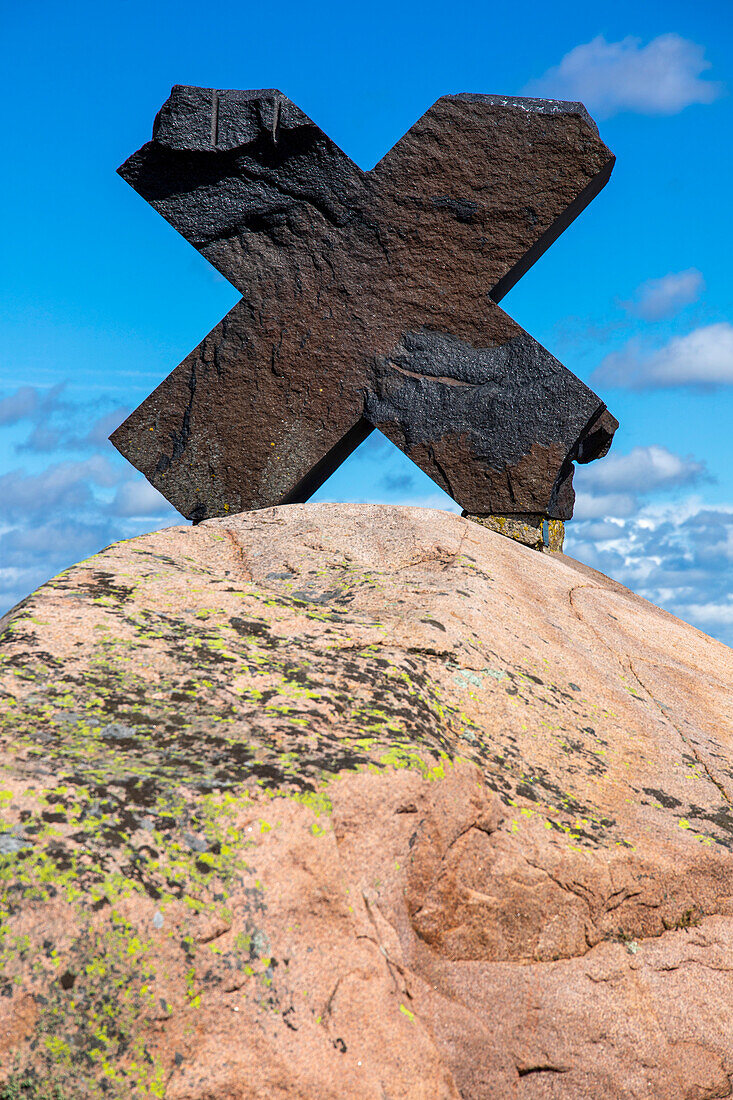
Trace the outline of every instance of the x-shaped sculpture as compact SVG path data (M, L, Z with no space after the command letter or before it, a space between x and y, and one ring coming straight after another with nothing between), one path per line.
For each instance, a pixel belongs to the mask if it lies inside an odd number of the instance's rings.
M153 139L121 166L120 174L244 295L203 341L112 435L113 443L183 515L195 521L231 512L306 500L376 426L469 513L571 517L573 460L585 462L607 453L617 423L597 396L507 316L496 304L603 187L614 162L582 104L467 94L442 97L369 173L361 170L296 106L278 91L219 91L178 85L155 119Z

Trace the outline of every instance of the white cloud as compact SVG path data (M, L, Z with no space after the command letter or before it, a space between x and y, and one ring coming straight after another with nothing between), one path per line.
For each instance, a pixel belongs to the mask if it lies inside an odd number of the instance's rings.
M719 322L698 328L683 336L674 337L660 348L652 349L637 340L632 340L622 349L607 356L593 374L592 382L600 386L618 386L639 390L684 386L707 388L733 384L733 325L728 322Z
M32 386L23 386L0 400L0 426L11 426L25 419L36 419L48 416L59 409L69 407L59 398L65 387L65 383L61 383L44 392Z
M653 321L672 316L678 312L685 306L697 300L704 289L704 280L700 271L693 267L681 272L669 274L661 278L647 280L638 287L632 300L621 303L628 312L643 319Z
M583 528L584 536L597 542L613 541L619 538L623 533L624 526L622 521L616 518L608 518L604 517L597 522L593 522L593 516L588 522L584 524Z
M44 453L59 451L81 451L109 449L108 436L122 422L129 410L123 407L118 407L98 417L87 429L75 430L68 417L60 424L57 418L38 418L33 429L27 439L15 448L17 452Z
M605 519L609 517L626 517L635 513L638 507L638 501L634 495L627 493L596 493L588 492L578 489L576 493L574 512L575 518L582 520Z
M5 566L26 567L35 559L47 555L51 546L56 554L60 553L72 557L85 557L90 539L90 532L93 539L104 538L108 528L104 519L94 523L82 522L75 525L54 520L48 523L40 522L36 525L14 528L4 533L1 541L3 562Z
M689 456L680 456L661 446L651 445L646 447L638 446L626 454L612 454L600 462L576 467L574 482L576 493L574 516L578 521L607 520L623 520L638 513L641 505L639 497L654 491L677 489L709 479L705 464ZM613 527L605 532L616 540L619 536L619 527Z
M94 421L86 434L81 439L72 439L66 443L67 448L72 449L77 445L81 448L89 447L94 448L102 448L108 446L108 437L122 422L129 413L129 409L125 407L117 407L104 414Z
M722 93L722 85L700 78L712 66L704 57L704 48L673 33L659 35L643 47L640 39L629 36L618 42L609 42L602 36L574 48L562 58L559 64L525 86L524 94L582 101L592 112L607 116L622 111L667 115L674 114L691 104L709 104Z
M39 402L38 392L34 387L22 386L14 393L0 399L0 425L11 425L22 419L29 418L36 412Z
M724 603L687 604L687 613L692 623L703 623L712 629L716 626L733 627L733 597L729 597Z
M21 387L0 400L0 427L11 428L21 421L28 421L34 430L22 449L30 453L31 469L14 469L0 476L0 615L52 576L115 541L134 536L163 525L184 521L147 482L131 479L131 469L105 440L109 432L124 417L126 410L120 408L109 410L110 400L67 399L61 397L62 385L49 390ZM39 470L39 451L98 450L104 448L107 453L93 453L86 458L52 462Z
M134 480L126 481L118 487L114 498L109 507L109 511L115 515L123 517L134 517L167 516L174 517L178 515L169 503L151 484L141 478Z
M18 453L47 453L58 451L109 450L108 437L129 413L129 409L119 406L109 410L109 398L78 400L63 397L67 384L63 382L45 390L30 386L21 386L14 392L0 398L0 428L10 428L26 420L33 427L25 441L14 446Z
M566 552L618 580L654 603L727 643L733 645L733 596L730 591L733 572L733 505L709 506L697 497L689 497L682 502L645 505L633 516L604 524L600 533L596 521L573 520L567 527Z
M75 510L72 514L55 517L48 522L44 522L44 518L35 514L22 518L18 525L0 532L0 616L49 578L70 565L91 555L120 536L106 518L100 518L92 513L84 515Z
M24 470L14 470L0 477L0 516L10 519L42 513L57 514L61 509L81 507L92 503L94 497L91 486L111 487L118 483L124 475L118 467L102 456L95 455L85 460L56 463L38 473L29 474Z
M706 465L690 456L680 456L661 446L636 446L627 454L611 454L601 462L590 465L577 474L584 487L604 493L646 493L660 489L667 489L692 484L706 477Z

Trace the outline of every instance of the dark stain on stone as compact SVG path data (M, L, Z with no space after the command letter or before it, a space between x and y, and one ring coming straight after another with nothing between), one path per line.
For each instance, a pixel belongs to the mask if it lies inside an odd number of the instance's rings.
M644 793L653 798L665 808L673 809L683 805L680 800L658 789L645 787L643 789Z
M244 620L238 617L232 617L229 621L230 626L237 631L238 634L245 636L252 636L259 637L268 635L270 631L269 625L263 621Z
M432 203L435 208L442 209L446 209L452 213L459 222L470 224L478 211L478 205L474 202L466 200L456 199L446 195L442 196L433 196Z
M114 574L103 570L96 569L92 571L91 579L83 578L77 581L79 589L96 598L105 598L112 599L119 603L124 603L134 594L134 587L128 586L115 581Z
M532 801L537 801L538 797L530 783L518 783L515 790L517 796L526 798Z

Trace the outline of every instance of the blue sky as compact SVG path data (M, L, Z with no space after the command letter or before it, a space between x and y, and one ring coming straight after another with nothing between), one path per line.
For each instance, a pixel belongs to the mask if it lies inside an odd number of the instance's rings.
M227 88L280 87L363 167L369 169L439 95L461 91L582 99L619 160L608 187L502 302L503 308L605 399L622 423L609 458L578 471L576 517L568 527L567 550L725 642L733 644L733 296L730 274L733 82L733 22L728 1L515 5L405 3L248 5L212 2L12 3L2 0L0 14L6 167L0 179L6 259L0 272L0 612L61 569L115 540L176 522L179 517L105 441L109 432L206 334L237 299L237 293L115 174L117 165L149 138L153 117L175 82ZM451 508L451 502L376 432L321 490L317 499L370 500Z

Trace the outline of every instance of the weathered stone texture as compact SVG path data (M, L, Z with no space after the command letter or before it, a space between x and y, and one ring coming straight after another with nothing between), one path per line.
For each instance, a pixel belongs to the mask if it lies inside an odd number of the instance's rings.
M554 519L548 520L541 514L513 515L471 515L463 512L465 517L491 530L539 551L561 552L564 544L564 521Z
M118 543L40 588L2 623L0 779L0 1091L34 1080L21 1095L72 1098L160 1096L169 1100L390 1099L395 1100L693 1100L729 1096L733 1066L733 750L732 651L567 557L535 553L456 515L420 509L307 505L256 512Z
M614 161L581 104L475 95L443 96L369 173L361 170L306 116L278 91L229 92L177 86L157 117L153 139L121 166L121 175L243 293L242 300L111 437L115 445L188 519L306 500L376 426L470 513L531 512L567 519L573 514L572 460L587 461L606 453L617 424L600 399L495 304L604 186Z

